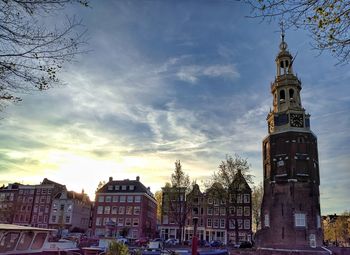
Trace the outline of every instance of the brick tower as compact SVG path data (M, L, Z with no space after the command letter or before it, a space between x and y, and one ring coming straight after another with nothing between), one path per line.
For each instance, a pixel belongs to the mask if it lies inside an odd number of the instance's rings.
M258 247L263 248L295 249L312 249L316 252L322 244L322 234L320 216L320 210L319 187L320 183L317 144L317 139L310 129L310 115L306 113L302 105L300 94L301 88L301 82L293 72L293 58L287 49L287 45L284 39L284 33L282 30L282 39L279 52L275 60L277 71L275 80L271 85L271 92L273 96L273 108L267 116L268 130L268 135L263 141L263 159L264 193L261 211L262 228L258 235Z

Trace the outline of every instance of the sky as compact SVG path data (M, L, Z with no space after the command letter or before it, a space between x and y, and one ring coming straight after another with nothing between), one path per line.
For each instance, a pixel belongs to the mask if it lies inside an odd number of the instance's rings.
M23 102L7 107L0 115L0 184L19 182L26 184L38 184L45 177L65 185L71 190L87 192L93 200L98 181L107 181L111 175L114 179L135 179L138 175L145 186L150 186L152 192L159 190L170 178L176 160L180 160L184 171L198 183L208 180L225 156L237 154L249 161L256 185L262 180L262 141L267 135L266 117L272 104L270 85L276 74L274 59L277 54L280 41L278 22L263 23L259 20L245 17L250 13L249 7L239 1L219 0L175 1L165 0L91 1L91 7L70 6L64 14L80 16L88 31L88 53L79 55L74 62L67 64L60 76L65 84L40 93L22 94ZM311 114L311 129L318 137L321 183L321 214L339 213L350 209L350 170L350 117L350 70L349 65L336 65L338 61L326 52L321 53L312 49L310 36L304 31L286 30L286 41L292 55L298 54L294 64L294 71L302 81L302 103L307 112ZM57 25L63 20L63 16L54 19Z

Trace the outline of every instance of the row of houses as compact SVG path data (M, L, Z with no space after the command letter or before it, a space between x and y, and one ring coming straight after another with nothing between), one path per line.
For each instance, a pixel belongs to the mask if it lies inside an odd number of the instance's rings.
M157 202L149 187L142 184L139 177L133 180L114 180L111 176L105 184L96 191L95 201L92 202L84 191L80 193L68 191L64 185L45 179L39 185L24 185L16 183L0 188L0 223L8 223L70 231L82 231L94 236L125 236L131 239L143 237L153 238L160 237L164 239L173 238L188 240L193 237L195 221L198 228L198 235L200 240L220 240L227 243L247 240L251 240L252 211L251 190L241 173L238 173L232 185L234 189L227 191L227 198L218 198L210 188L202 193L198 185L194 185L188 189L162 188L162 203L161 217L157 221Z
M21 225L45 228L63 229L81 231L85 231L89 229L92 215L91 214L92 203L87 195L83 191L79 193L72 191L68 191L64 185L52 181L45 178L39 185L24 185L17 183L10 184L0 188L0 223Z

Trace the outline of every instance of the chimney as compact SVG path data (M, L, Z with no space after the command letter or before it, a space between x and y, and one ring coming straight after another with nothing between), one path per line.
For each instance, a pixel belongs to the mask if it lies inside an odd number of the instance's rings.
M140 182L138 181L140 181L140 177L138 175L136 178L136 181Z
M113 177L109 177L109 182L112 182L113 181Z
M150 187L148 187L147 188L150 192Z

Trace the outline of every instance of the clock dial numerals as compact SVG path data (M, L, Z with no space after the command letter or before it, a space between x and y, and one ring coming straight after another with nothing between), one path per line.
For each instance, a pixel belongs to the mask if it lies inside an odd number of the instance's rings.
M304 119L302 114L290 114L290 123L292 127L303 127L304 125Z

